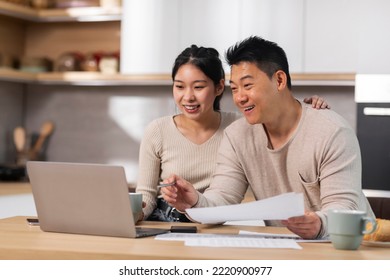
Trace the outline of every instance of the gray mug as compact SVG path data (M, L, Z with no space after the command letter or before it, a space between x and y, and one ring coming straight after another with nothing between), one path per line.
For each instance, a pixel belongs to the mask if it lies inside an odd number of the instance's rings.
M134 220L134 223L137 223L142 217L143 210L142 207L142 193L129 193L130 202Z
M360 245L365 234L369 234L375 231L377 226L375 219L367 216L366 212L357 210L330 210L327 215L328 223L328 232L332 243L334 248L344 250L356 250ZM370 229L367 229L367 224L371 223L372 225Z

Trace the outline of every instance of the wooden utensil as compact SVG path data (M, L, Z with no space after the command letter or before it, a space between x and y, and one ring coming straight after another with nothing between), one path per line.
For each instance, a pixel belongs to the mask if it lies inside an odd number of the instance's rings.
M54 123L50 121L47 121L43 123L41 127L39 136L32 149L32 153L36 155L37 156L41 150L46 139L49 135L51 135L54 130Z
M25 148L26 138L26 133L24 128L19 126L15 128L13 134L14 138L14 142L16 149L18 153L22 153L23 152Z

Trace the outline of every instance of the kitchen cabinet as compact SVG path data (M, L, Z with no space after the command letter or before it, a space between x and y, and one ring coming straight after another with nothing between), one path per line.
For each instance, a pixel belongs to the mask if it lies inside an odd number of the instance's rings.
M304 63L304 71L308 73L333 73L331 72L344 73L379 74L389 74L390 72L388 65L388 51L390 47L390 40L388 36L384 36L383 28L390 25L390 19L387 14L390 8L390 2L385 0L375 0L371 1L365 0L332 0L328 1L314 0L306 1L305 37L304 48L305 52Z
M305 1L305 27L304 32L305 34L303 47L304 51L304 63L303 68L305 72L313 73L324 72L329 73L333 72L344 73L356 72L358 59L358 40L360 31L358 27L361 19L359 14L360 10L359 1L351 0L333 0L327 1L315 0Z
M240 40L252 35L259 35L280 43L288 54L293 66L291 71L302 72L302 50L301 45L303 34L303 0L286 1L282 1L252 0L226 0L170 1L166 3L157 0L147 0L143 1L129 0L124 3L124 22L122 32L123 36L122 47L123 51L122 58L122 72L127 74L142 73L170 73L172 64L178 53L192 44L203 46L212 46L218 50L222 59L227 48ZM281 20L290 23L286 25L279 24ZM229 71L226 64L224 70Z
M242 1L242 6L238 16L241 27L241 39L245 38L252 35L258 35L264 38L278 43L286 52L288 58L291 73L303 73L304 69L303 65L304 49L302 45L304 38L304 0L292 0L288 1L280 0L273 1L265 0L251 0L247 1ZM230 46L232 44L224 46Z
M172 64L177 54L185 48L192 44L214 47L219 51L222 59L227 48L238 41L253 35L257 35L278 43L286 52L289 60L291 73L310 74L356 73L357 49L356 44L358 31L355 27L359 5L353 5L350 0L338 1L334 0L324 3L318 0L311 1L297 0L286 1L280 0L275 1L265 0L230 0L170 1L163 7L162 1L156 0L147 0L143 1L129 0L124 3L123 11L125 23L122 27L122 73L129 74L140 73L170 73ZM226 64L225 69L230 72Z
M364 74L390 74L389 64L388 63L390 59L389 55L390 43L390 38L385 31L390 24L390 19L389 15L390 7L390 2L386 0L376 0L368 1L361 0L360 8L361 14L359 21L359 27L360 35L357 44L359 46L358 53L358 58L357 73Z

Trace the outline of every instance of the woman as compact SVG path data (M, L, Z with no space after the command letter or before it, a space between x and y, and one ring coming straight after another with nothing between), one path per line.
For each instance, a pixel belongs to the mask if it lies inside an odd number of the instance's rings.
M242 116L237 113L220 112L220 103L225 87L225 75L218 52L212 48L198 47L193 45L185 49L176 59L172 70L173 90L173 96L176 104L181 113L173 116L162 117L151 122L146 129L140 148L139 163L139 176L136 191L143 194L144 208L144 218L148 220L189 222L187 218L171 207L159 196L158 186L160 181L174 173L191 182L198 191L202 192L208 187L215 169L217 153L224 129L235 120ZM303 100L307 103L312 103L315 108L329 108L325 101L317 96Z

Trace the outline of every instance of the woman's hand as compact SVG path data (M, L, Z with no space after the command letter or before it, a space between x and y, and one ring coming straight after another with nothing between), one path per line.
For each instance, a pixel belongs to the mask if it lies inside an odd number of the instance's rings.
M308 98L305 98L303 101L308 104L311 104L313 108L320 109L329 109L331 108L329 104L322 98L316 95L313 96Z
M145 215L144 212L143 210L137 222L139 222L143 220L144 220ZM142 208L145 208L146 206L146 202L143 201L142 204Z

